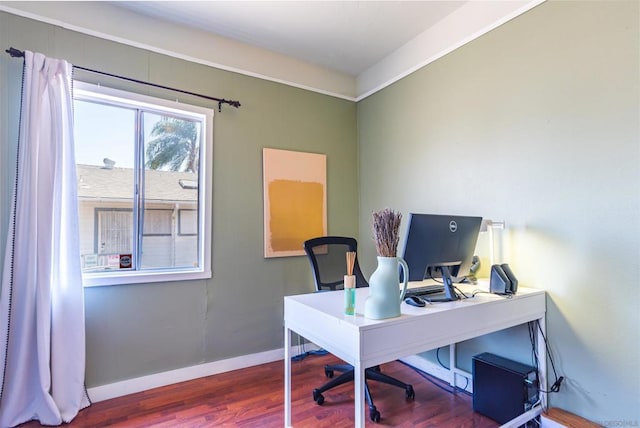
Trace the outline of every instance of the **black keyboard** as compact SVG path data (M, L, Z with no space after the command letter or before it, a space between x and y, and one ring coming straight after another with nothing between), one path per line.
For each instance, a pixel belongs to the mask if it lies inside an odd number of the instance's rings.
M405 297L414 296L421 296L438 293L444 292L444 286L441 284L432 284L434 285L429 285L412 288L408 288L405 294Z

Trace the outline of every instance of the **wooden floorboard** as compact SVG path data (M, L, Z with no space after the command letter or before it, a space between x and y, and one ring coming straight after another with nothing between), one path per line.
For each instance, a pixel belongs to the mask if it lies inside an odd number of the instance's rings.
M279 361L171 385L96 403L84 409L67 427L182 427L186 428L209 427L283 427L284 363ZM415 400L406 401L404 390L370 381L371 392L382 419L378 424L367 419L366 427L420 427L492 428L500 425L473 411L471 397L465 393L450 393L426 380L411 368L399 362L391 362L381 366L384 372L413 385L415 392ZM330 428L352 427L354 423L353 384L349 383L324 393L325 401L321 407L312 399L312 390L326 382L323 365L338 362L336 357L311 355L302 360L292 362L292 420L295 427ZM33 421L19 426L20 428L41 427L38 422Z

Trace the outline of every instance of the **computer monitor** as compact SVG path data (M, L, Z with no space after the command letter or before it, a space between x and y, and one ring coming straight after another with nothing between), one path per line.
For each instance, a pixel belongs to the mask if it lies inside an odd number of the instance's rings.
M429 301L450 301L457 300L458 296L453 287L454 277L456 282L469 274L482 219L478 217L410 213L408 225L404 244L403 257L408 266L409 281L420 281L431 278L441 278L444 286L444 294L443 298L429 297Z

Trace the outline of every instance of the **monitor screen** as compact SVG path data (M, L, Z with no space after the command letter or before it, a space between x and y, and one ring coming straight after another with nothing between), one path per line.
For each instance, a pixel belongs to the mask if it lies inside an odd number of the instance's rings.
M481 224L482 218L478 217L410 213L408 226L404 244L403 257L409 268L409 281L420 281L431 278L442 278L447 292L448 282L459 281L469 273Z

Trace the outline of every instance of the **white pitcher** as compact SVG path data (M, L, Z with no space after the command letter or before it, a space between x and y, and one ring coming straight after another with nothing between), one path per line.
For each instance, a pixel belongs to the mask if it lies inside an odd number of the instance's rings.
M385 257L377 256L378 266L371 276L369 282L369 295L365 302L364 317L372 319L382 319L400 316L400 305L406 293L408 278L408 267L405 261L400 257ZM402 290L399 290L398 266L402 266L404 279Z

